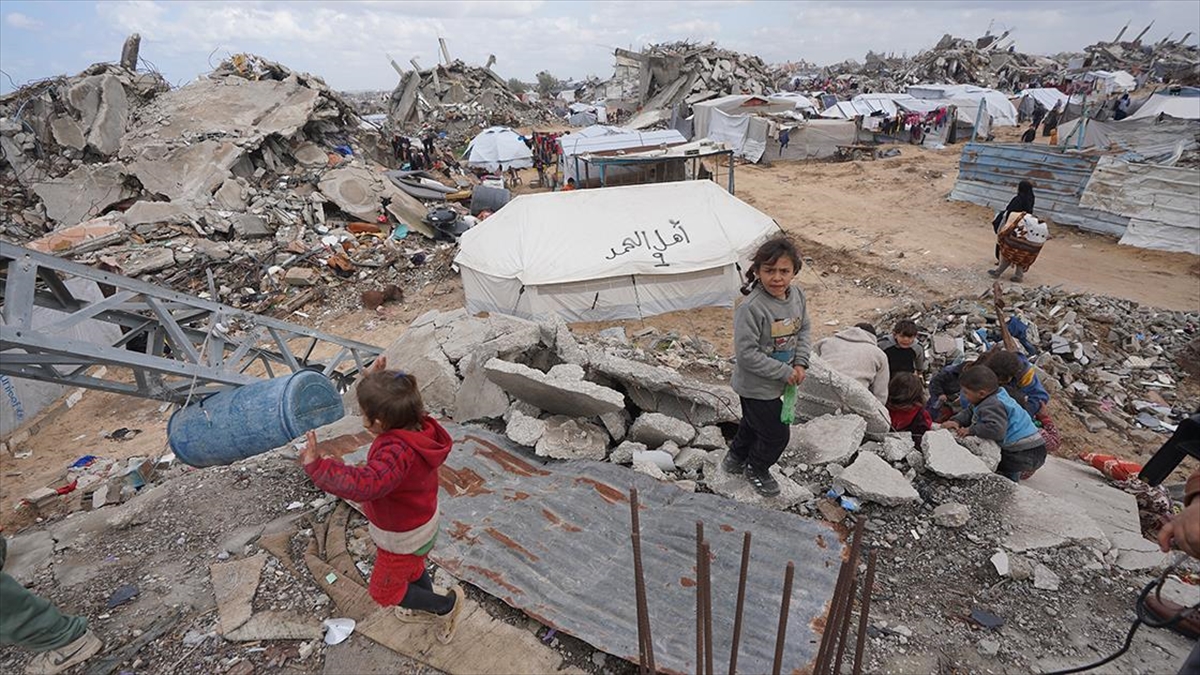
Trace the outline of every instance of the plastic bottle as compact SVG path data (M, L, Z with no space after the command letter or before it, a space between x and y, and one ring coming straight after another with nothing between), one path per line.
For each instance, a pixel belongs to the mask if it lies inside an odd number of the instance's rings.
M781 422L788 425L792 425L795 419L795 414L797 391L797 385L785 385L785 387L782 398Z

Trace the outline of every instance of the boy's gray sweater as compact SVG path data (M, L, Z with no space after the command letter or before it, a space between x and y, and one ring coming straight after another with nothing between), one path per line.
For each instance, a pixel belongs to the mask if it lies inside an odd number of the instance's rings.
M731 380L731 387L742 397L763 400L772 400L780 397L795 366L808 367L811 344L809 319L806 310L806 301L802 290L796 286L789 287L786 299L782 300L773 297L760 286L756 286L734 312L734 342L736 361Z

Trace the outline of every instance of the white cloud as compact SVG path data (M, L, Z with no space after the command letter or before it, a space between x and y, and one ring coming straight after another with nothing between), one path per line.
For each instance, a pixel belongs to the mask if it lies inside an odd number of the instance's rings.
M38 30L43 27L43 22L18 12L11 12L5 16L7 24L15 28L25 30Z

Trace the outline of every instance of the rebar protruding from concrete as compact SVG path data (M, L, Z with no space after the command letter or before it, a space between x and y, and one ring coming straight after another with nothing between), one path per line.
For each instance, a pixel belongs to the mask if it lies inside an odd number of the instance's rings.
M862 591L862 597L860 605L860 614L856 648L853 665L852 675L862 675L862 660L867 632L869 609L874 580L877 550L872 549L869 553L865 579Z
M729 665L729 675L735 675L737 662L744 609L745 593L748 571L751 536L751 532L745 532L743 542L737 599Z
M704 591L702 581L702 559L703 553L702 548L704 537L704 529L702 521L696 521L696 557L695 561L696 617L696 673L702 673L704 658Z
M794 563L789 561L786 567L784 583L776 641L774 660L772 671L772 675L780 675L786 637L788 619L794 574Z
M702 576L704 585L704 634L705 640L704 669L705 675L713 675L714 668L712 609L711 572L710 557L711 553L709 543L705 541L701 545L702 552L703 572Z
M631 525L631 536L633 552L639 643L639 669L641 673L656 673L645 583L641 552L639 508L638 503L637 488L630 488Z

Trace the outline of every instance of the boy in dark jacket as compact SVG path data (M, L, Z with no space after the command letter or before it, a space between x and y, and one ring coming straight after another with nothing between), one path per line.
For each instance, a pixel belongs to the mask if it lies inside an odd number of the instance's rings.
M911 320L904 319L898 322L895 326L891 335L880 340L878 345L884 352L888 359L889 372L892 377L901 372L917 372L922 373L927 370L924 353L924 347L916 340L919 330L917 324Z
M996 471L1015 482L1029 477L1044 464L1047 452L1045 443L1030 415L1000 385L994 372L987 366L977 365L964 370L960 378L961 389L969 404L967 408L944 424L944 428L954 430L959 437L974 436L993 440L1001 446L1001 459Z

